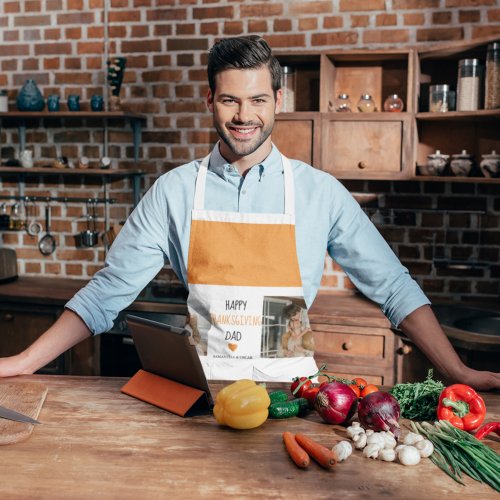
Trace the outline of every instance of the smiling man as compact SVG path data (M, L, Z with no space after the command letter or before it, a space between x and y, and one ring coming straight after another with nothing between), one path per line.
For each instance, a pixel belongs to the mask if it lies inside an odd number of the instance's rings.
M282 347L287 328L287 309L295 309L305 332L308 328L307 312L320 286L326 251L344 270L359 290L378 304L394 325L399 326L448 378L482 389L500 388L500 374L476 371L465 367L450 344L429 307L429 301L349 193L335 178L306 164L284 157L271 142L274 120L281 107L280 66L266 42L257 36L222 39L210 51L208 62L209 89L207 103L220 139L208 156L179 167L161 176L143 198L114 242L103 269L69 301L61 318L31 346L19 355L0 360L0 376L32 373L84 338L110 329L117 314L128 306L168 260L189 291L188 304L191 328L207 376L212 379L251 379L289 381L293 376L313 374L316 370L312 340L299 356L284 356Z

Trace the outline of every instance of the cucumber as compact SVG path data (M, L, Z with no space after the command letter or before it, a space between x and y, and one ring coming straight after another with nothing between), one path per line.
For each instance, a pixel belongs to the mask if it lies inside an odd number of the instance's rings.
M279 402L286 402L288 399L288 395L285 391L279 390L278 391L274 391L269 393L270 401L271 399L271 404Z
M308 410L309 406L308 401L304 398L299 398L289 401L272 403L269 408L269 418L279 419L290 418L290 417L299 416L303 414Z

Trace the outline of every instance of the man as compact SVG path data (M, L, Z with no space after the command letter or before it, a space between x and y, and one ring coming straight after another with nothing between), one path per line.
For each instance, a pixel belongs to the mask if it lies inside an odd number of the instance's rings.
M160 177L131 215L110 250L104 267L68 304L60 319L31 346L17 356L0 360L0 376L32 373L87 336L108 330L118 312L126 308L168 260L189 291L188 306L206 350L202 356L209 378L253 378L263 380L288 380L294 375L308 375L316 369L311 357L279 358L270 353L279 340L270 338L279 325L270 323L270 318L282 317L281 313L270 314L271 309L294 305L310 306L318 290L323 269L325 249L339 263L362 292L381 305L384 312L428 357L447 378L469 384L479 389L500 388L500 374L476 371L464 366L441 329L429 306L429 302L348 192L330 175L297 161L289 161L270 143L275 115L281 107L280 67L263 38L252 36L225 39L217 43L210 52L208 66L209 91L207 101L220 141L209 156L175 169Z

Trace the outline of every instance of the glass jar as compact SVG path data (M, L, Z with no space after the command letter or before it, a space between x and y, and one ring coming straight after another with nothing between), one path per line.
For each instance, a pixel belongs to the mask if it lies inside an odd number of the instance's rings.
M384 102L383 108L385 112L399 112L403 111L404 105L403 100L396 94L392 94L388 96Z
M500 108L500 42L495 42L488 45L487 51L486 70L485 97L485 109L493 109Z
M456 154L452 155L452 159L450 163L450 167L452 172L455 176L468 176L472 168L473 163L473 159L472 155L468 154L466 150L462 150L461 154Z
M360 112L371 112L375 111L375 104L373 100L372 99L371 95L367 94L362 94L357 104L357 107Z
M351 102L349 98L349 95L345 93L341 93L336 100L335 107L335 111L338 112L352 112L352 107Z
M7 91L5 90L0 90L0 112L8 112L8 98Z
M286 112L295 112L295 89L296 81L295 68L288 66L282 66L281 82L282 94L282 104L281 111Z
M459 61L457 96L457 111L474 111L480 109L481 105L481 92L482 84L483 68L480 64L478 59L463 59Z
M455 92L451 90L449 85L444 84L440 85L433 85L429 87L429 112L446 112L451 111L455 109Z

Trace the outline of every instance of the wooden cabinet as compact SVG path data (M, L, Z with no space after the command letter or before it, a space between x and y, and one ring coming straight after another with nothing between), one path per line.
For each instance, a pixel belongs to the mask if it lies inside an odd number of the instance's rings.
M378 306L359 296L344 296L326 293L320 293L316 299L309 313L310 320L315 342L315 360L319 366L327 364L327 372L340 377L350 378L361 376L371 383L389 385L395 383L397 377L396 368L396 348L397 342L389 321L385 317Z
M500 175L495 178L485 177L477 167L483 154L500 151L500 109L442 113L428 112L428 85L447 84L456 91L459 59L478 58L484 66L488 43L499 37L495 35L468 43L456 43L427 50L360 50L308 52L275 52L281 64L294 67L296 77L295 112L278 114L272 139L285 155L305 161L342 179L408 179L428 181L465 182L470 181L499 183ZM429 154L437 150L449 155L458 154L465 150L475 156L476 166L468 177L455 177L448 168L444 177L420 175L419 165L425 165ZM404 102L403 112L383 112L383 103L390 94L397 94ZM357 103L362 94L370 94L376 106L377 112L358 112ZM341 92L349 95L352 112L336 112L337 97Z

